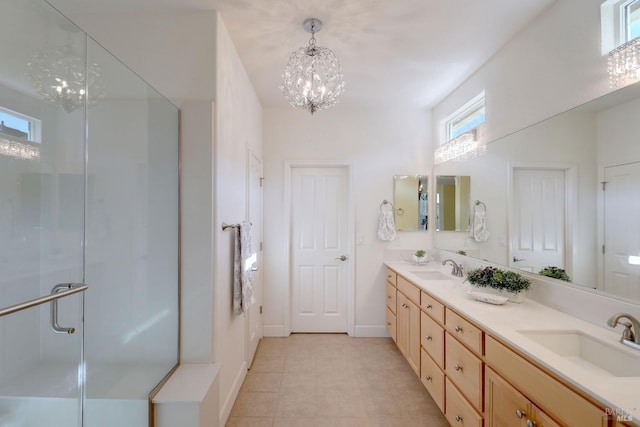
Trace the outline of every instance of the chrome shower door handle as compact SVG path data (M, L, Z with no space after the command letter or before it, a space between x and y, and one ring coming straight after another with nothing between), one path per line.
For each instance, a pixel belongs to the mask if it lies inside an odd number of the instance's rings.
M50 306L51 326L53 330L57 333L61 333L72 334L75 332L75 328L71 327L61 327L58 323L58 300L56 299L50 302ZM52 295L57 293L71 289L75 287L73 283L62 283L54 286L51 291Z
M341 256L334 259L338 260L343 261L343 262L347 260L349 258L345 255L341 255Z

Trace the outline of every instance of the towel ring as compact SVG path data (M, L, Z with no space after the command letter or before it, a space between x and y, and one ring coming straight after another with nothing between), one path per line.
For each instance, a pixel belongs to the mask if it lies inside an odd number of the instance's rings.
M388 201L385 199L380 205L380 210L383 212L389 212L394 210L393 204ZM389 205L386 209L382 208L387 205Z
M486 207L485 203L482 202L478 200L475 201L475 206L482 206L482 207L486 213ZM475 207L474 208L475 210Z

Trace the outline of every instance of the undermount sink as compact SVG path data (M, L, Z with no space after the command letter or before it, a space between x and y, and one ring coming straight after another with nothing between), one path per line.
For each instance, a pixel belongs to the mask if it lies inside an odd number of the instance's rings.
M451 280L451 277L438 271L411 271L411 273L422 279L427 280Z
M640 351L636 357L632 352L636 350L616 349L613 344L609 344L583 332L575 330L520 330L518 332L562 357L589 371L616 377L635 377L640 376Z

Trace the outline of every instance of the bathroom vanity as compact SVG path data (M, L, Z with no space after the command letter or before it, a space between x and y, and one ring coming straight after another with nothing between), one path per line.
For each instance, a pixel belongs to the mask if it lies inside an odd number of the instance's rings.
M503 305L493 305L473 300L468 293L471 288L459 278L451 276L446 268L417 266L404 262L390 262L386 264L387 312L387 328L398 347L444 414L452 426L539 426L640 426L640 351L620 345L618 331L601 328L528 299L522 304L508 302Z

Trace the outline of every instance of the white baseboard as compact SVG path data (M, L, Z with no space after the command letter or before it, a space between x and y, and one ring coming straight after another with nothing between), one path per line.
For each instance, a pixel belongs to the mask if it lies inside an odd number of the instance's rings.
M244 380L247 374L247 367L246 363L242 363L240 370L237 373L231 389L229 393L224 400L224 402L220 410L220 426L225 426L227 422L234 404Z
M289 334L284 332L286 331L285 330L284 325L264 325L263 328L263 336L266 337L285 337L289 336Z
M386 326L366 326L362 325L360 326L356 325L354 329L354 337L388 337L390 336L387 331Z

